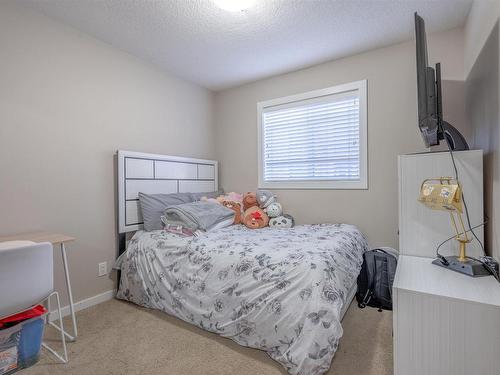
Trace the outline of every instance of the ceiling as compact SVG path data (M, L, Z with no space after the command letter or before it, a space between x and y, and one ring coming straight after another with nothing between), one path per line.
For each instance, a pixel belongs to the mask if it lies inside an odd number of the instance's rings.
M21 0L31 7L138 57L151 62L178 76L215 91L235 86L266 77L299 69L326 61L401 42L413 38L413 12L418 11L425 19L428 33L463 26L473 0L254 0L254 5L244 11L230 12L217 7L213 0Z

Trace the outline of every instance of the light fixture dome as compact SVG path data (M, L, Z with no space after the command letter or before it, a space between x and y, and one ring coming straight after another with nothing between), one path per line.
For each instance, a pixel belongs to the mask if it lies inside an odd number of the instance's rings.
M227 11L234 12L243 11L251 7L255 2L255 0L214 0L215 5L222 9Z

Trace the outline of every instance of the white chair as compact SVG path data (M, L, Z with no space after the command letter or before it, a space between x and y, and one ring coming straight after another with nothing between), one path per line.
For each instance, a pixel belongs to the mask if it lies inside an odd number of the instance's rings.
M64 363L68 361L59 295L54 289L53 276L53 249L51 243L36 243L29 241L9 241L0 243L0 319L28 309L38 304L46 302L49 309L48 319L50 322L50 301L52 297L56 298L59 325L57 327L61 333L61 340L64 354L60 354L43 341L42 346L50 352L58 359Z

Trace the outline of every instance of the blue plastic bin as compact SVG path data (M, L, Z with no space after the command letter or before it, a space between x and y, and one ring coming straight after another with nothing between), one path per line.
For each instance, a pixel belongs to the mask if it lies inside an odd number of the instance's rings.
M44 324L46 313L40 316L25 320L7 329L0 330L0 375L4 375L11 374L21 369L29 367L38 362L40 355L41 346L43 338L45 324ZM17 356L17 364L12 363ZM2 357L4 366L2 367Z
M20 338L18 346L19 355L18 362L20 367L24 368L29 367L38 362L44 333L44 316L43 316L30 319L20 323L22 326Z

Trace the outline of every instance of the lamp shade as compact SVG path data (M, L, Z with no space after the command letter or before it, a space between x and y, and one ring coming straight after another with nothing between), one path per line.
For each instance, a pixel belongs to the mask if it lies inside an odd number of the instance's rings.
M461 195L461 187L458 181L450 177L440 177L438 178L433 178L424 180L421 186L420 192L419 201L429 208L435 210L448 211L446 212L457 211L462 214L463 208Z

